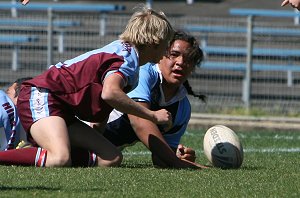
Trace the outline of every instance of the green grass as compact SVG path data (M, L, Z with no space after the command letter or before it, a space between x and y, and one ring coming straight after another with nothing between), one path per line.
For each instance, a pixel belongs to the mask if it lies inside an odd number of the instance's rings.
M283 116L293 118L299 118L300 114L297 108L288 108L283 111L282 107L280 106L276 106L276 105L271 108L252 107L248 109L244 107L227 107L225 106L221 108L218 106L217 108L213 107L208 107L206 110L207 113L216 114L234 115L251 116L261 117L264 116L281 117Z
M179 170L157 169L153 168L150 159L150 154L140 143L124 151L125 160L121 168L45 168L0 166L0 197L263 197L300 197L300 132L263 132L250 131L246 132L237 132L244 146L245 156L243 164L241 168L236 170L225 170L214 168L203 170ZM204 131L188 131L186 135L183 139L183 143L191 147L195 148L198 156L197 161L203 164L209 164L202 151L202 143Z

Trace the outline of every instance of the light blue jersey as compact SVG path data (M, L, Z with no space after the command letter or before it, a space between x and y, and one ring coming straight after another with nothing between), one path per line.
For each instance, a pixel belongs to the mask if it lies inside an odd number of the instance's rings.
M20 134L22 129L15 105L13 104L12 100L8 97L4 91L0 90L0 150L7 150L12 149L16 147L20 140ZM21 132L24 133L24 131Z
M172 113L173 126L169 131L164 131L163 127L158 125L159 128L162 134L169 146L173 148L177 148L181 138L185 131L189 122L191 114L191 106L187 97L187 92L183 85L180 87L177 93L172 99L167 102L165 100L163 92L161 85L163 79L161 73L157 64L156 65L149 63L140 68L138 86L132 91L128 93L128 96L136 101L141 102L146 102L150 104L150 109L153 110L165 109ZM120 112L114 110L111 114L109 120L104 136L117 146L122 146L136 142L138 139L135 134L129 122L127 115L124 115Z

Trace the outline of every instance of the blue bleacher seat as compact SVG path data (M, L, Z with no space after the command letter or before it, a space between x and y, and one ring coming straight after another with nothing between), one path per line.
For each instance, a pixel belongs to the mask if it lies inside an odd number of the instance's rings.
M38 41L38 37L33 35L6 35L0 34L0 44L2 43L6 44L13 45L12 58L12 70L15 71L18 69L18 61L19 45L25 43L31 42L35 42Z

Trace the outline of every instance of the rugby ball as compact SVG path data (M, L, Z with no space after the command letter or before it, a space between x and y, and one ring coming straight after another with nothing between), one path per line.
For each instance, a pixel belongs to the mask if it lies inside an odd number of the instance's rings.
M243 152L243 148L239 138L234 131L227 127L223 125L215 125L207 130L204 137L203 142L204 153L207 158L212 164L213 166L224 169L239 168L242 164L244 155Z

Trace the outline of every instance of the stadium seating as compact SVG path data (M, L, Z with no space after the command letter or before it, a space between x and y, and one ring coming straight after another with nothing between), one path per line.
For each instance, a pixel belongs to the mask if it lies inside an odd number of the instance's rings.
M17 10L28 11L35 11L68 12L96 12L100 14L100 20L99 18L100 27L99 34L103 36L104 34L105 36L106 18L106 14L110 12L126 10L126 7L122 5L112 4L90 4L84 3L86 4L64 3L39 3L31 2L29 5L25 6L19 3L15 4L11 2L0 2L0 10L8 10L8 9L12 10L12 13L17 13Z
M15 71L18 69L18 58L19 48L20 44L28 43L30 42L34 42L38 41L38 37L37 36L27 35L0 35L0 45L4 44L7 45L12 45L13 48L12 53L12 70Z
M24 6L20 4L19 3L15 4L11 2L0 2L0 9L11 9L13 8L19 10L34 10L43 11L50 9L54 11L75 12L108 12L124 10L125 6L121 5L109 4L85 4L65 3L56 3L58 4L52 3L39 3L31 2L28 6Z
M228 11L231 15L244 16L251 16L270 17L289 17L287 18L296 17L300 17L300 13L299 12L295 12L291 10L279 10L261 9L254 9L236 8L232 8Z
M26 27L26 29L30 29L33 27L45 27L45 28L49 26L49 21L47 20L40 19L36 20L32 20L16 18L11 18L7 19L1 19L0 22L0 26L20 27ZM80 26L81 25L80 21L58 20L54 20L52 24L53 28L55 28L56 29L52 30L55 34L56 31L58 34L58 49L59 53L63 53L64 51L64 29L68 27Z
M12 70L15 71L19 68L18 62L19 62L19 52L21 48L27 48L33 46L29 43L35 42L39 40L43 40L39 46L44 49L45 47L45 36L41 39L37 39L38 36L33 37L29 35L39 31L47 31L48 37L47 35L46 40L53 39L53 35L57 35L57 51L61 54L65 51L64 39L67 28L71 28L78 27L82 25L81 21L77 20L61 19L52 14L56 12L65 13L73 13L82 12L99 14L99 35L104 37L106 30L106 14L115 11L125 10L125 6L113 4L98 4L86 3L82 4L70 3L43 3L31 2L26 7L19 3L14 3L11 1L7 2L0 2L0 10L13 13L11 17L1 18L0 23L1 30L0 43L1 48L6 49L12 47ZM38 12L45 13L45 17L33 18L25 18L17 16L18 11L22 11L23 13L35 11ZM53 41L48 42L46 48L48 48L48 57L54 48L52 45L48 45ZM50 25L49 22L53 22ZM24 45L28 44L28 46Z
M210 33L238 33L247 34L247 27L225 26L221 26L191 25L187 25L183 27L187 31L193 33L205 33L200 37L201 43L201 47L206 55L225 56L247 56L248 53L247 44L245 43L244 47L225 46L217 45L212 45L208 44L207 40ZM299 57L300 51L299 49L295 49L277 48L272 47L268 48L262 48L256 47L252 49L251 53L253 57L266 57L264 56L276 58L286 59L287 65L282 64L278 65L274 64L252 64L252 71L286 71L288 80L287 79L288 86L291 86L293 82L293 77L292 72L300 72L300 67L293 64L293 60L298 57ZM300 30L297 28L283 29L271 27L253 27L252 32L253 35L283 36L300 36ZM213 69L234 70L245 71L247 62L229 62L207 61L202 64L202 67L206 69Z

